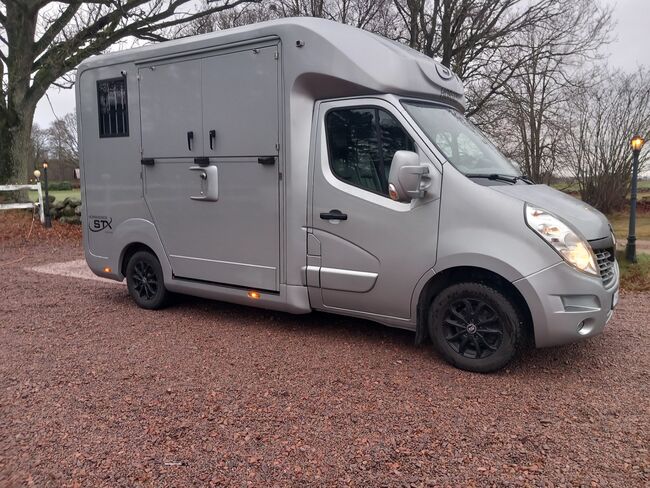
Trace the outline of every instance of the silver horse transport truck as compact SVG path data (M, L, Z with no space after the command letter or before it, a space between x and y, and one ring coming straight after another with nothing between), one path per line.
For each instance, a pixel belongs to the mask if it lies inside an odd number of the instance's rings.
M413 331L419 343L428 339L447 361L465 370L488 372L505 366L528 336L538 348L568 343L601 334L617 303L619 278L614 237L607 219L593 208L545 185L532 184L464 116L464 90L457 76L439 63L401 45L358 29L323 20L290 18L94 57L79 66L76 91L80 133L85 257L95 274L121 282L126 277L129 293L141 308L160 309L173 292L295 313L318 310L362 318Z

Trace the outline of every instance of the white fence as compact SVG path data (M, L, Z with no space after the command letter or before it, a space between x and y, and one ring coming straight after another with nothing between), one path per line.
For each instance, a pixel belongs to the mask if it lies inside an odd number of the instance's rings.
M0 185L0 192L5 191L34 190L38 192L38 202L14 203L10 203L0 204L0 210L22 209L38 207L40 216L41 223L44 223L45 217L44 213L43 196L40 182L34 185Z

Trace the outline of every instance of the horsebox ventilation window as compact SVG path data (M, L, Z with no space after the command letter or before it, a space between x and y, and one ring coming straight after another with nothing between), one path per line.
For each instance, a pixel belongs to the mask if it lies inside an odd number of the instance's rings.
M97 81L99 120L99 134L100 138L113 137L129 137L128 109L126 79L125 77Z

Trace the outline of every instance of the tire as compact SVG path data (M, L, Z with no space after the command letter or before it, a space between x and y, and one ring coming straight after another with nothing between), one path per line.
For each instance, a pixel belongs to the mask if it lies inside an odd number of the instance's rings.
M466 282L449 286L437 295L430 306L428 318L429 332L434 346L447 362L461 369L474 372L487 373L501 369L515 356L521 344L523 325L520 314L515 304L501 292L487 285L473 282Z
M129 259L126 270L126 275L127 285L129 293L137 305L142 308L153 310L162 308L167 304L169 297L169 292L165 289L162 269L157 257L151 253L146 251L138 251Z

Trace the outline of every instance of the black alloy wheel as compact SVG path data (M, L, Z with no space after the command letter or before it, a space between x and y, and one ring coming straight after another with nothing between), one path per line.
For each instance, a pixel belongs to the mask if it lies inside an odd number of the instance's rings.
M161 266L157 258L152 253L145 251L138 251L128 261L126 272L128 291L138 306L147 309L158 309L163 307L168 301L169 294L164 285L164 279Z
M484 301L480 299L466 298L449 303L443 321L443 328L445 339L452 349L466 358L478 359L487 357L497 351L501 345L504 332L503 319Z
M132 277L135 292L136 292L141 300L152 300L156 295L159 285L158 280L152 266L148 263L144 261L137 261L134 266Z
M517 305L511 297L499 289L484 283L465 282L451 285L437 294L430 305L428 318L429 334L436 350L442 355L445 360L459 368L475 372L487 373L503 368L515 355L522 343L524 321Z

